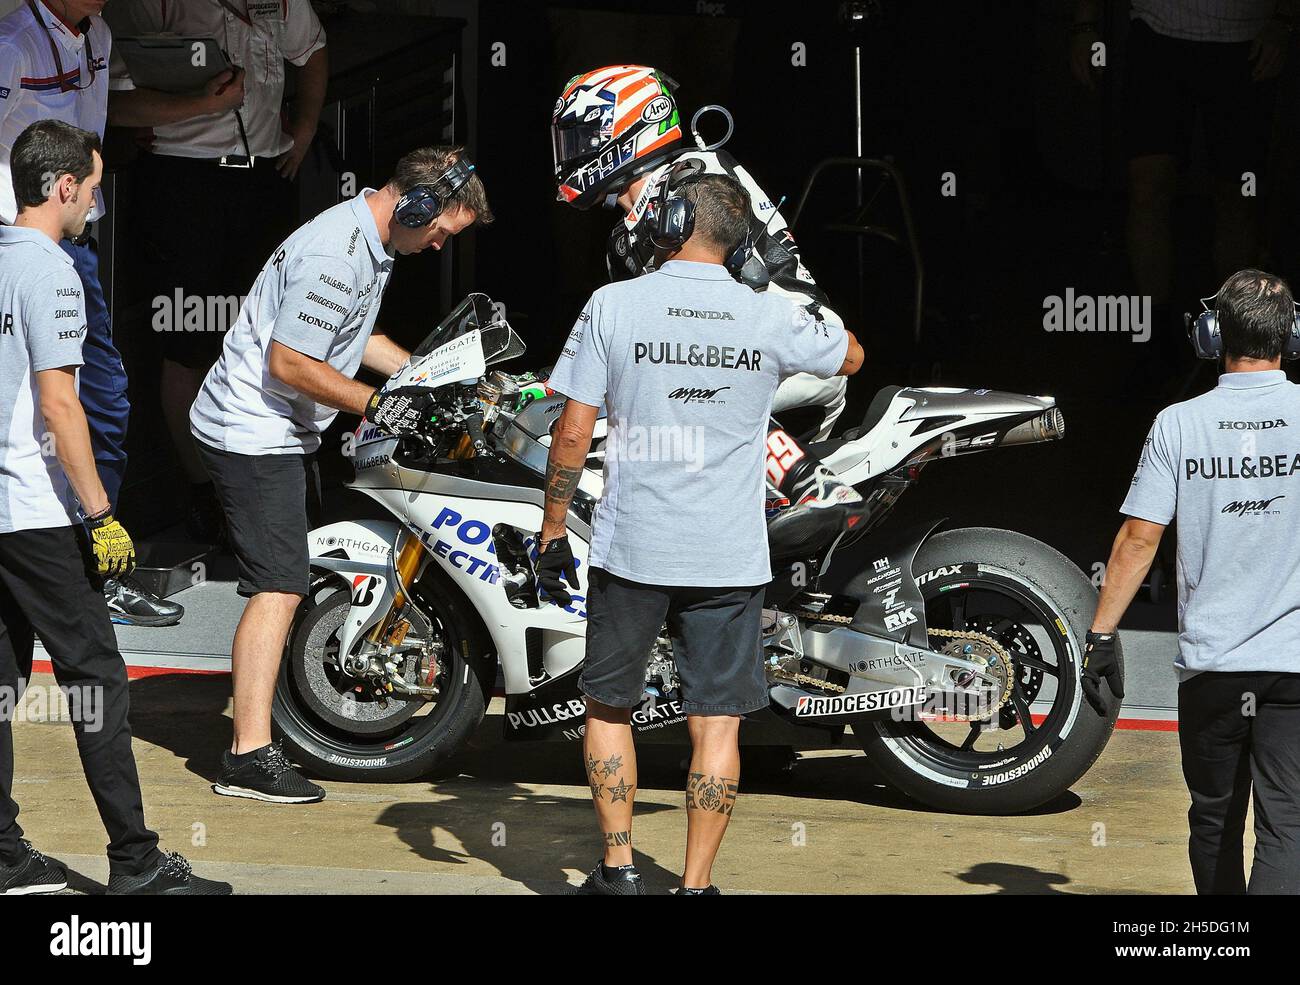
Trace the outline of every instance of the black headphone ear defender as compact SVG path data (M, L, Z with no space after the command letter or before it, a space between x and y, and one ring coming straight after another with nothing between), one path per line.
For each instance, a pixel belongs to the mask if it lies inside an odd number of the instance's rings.
M680 191L704 173L702 165L698 161L688 160L676 164L662 182L649 223L649 235L652 245L666 253L680 249L693 233L695 206ZM743 240L735 246L724 261L724 266L733 277L738 277L754 248L752 232L747 228Z
M398 223L405 227L414 229L426 226L441 215L453 195L470 179L476 167L466 156L462 155L431 183L416 185L402 194L394 208L394 217Z
M670 252L680 249L693 233L695 206L680 192L701 169L695 167L696 162L684 161L674 165L662 181L649 222L649 238L654 247L665 252Z
M1189 336L1198 359L1217 360L1223 356L1223 343L1218 321L1217 309L1209 307L1205 302L1218 299L1216 294L1215 298L1202 299L1207 308L1193 319L1189 326ZM1296 305L1296 316L1292 322L1290 332L1284 344L1281 355L1284 360L1292 360L1300 358L1300 305Z

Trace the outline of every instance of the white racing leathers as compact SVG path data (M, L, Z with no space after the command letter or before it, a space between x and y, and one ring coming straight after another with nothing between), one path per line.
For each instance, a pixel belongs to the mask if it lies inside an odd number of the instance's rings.
M736 160L724 152L688 150L675 155L651 173L631 211L612 230L606 255L611 280L627 279L655 269L655 252L643 223L648 205L657 199L661 185L675 164L685 161L698 161L702 173L722 173L737 179L748 192L752 201L751 236L755 247L741 273L741 280L754 290L776 292L804 304L815 304L826 321L843 326L842 319L828 306L826 296L803 263L797 245L775 204ZM823 409L824 419L812 440L818 441L826 439L845 406L846 378L839 376L824 380L805 373L786 379L777 390L773 406L774 415L793 408L816 407Z

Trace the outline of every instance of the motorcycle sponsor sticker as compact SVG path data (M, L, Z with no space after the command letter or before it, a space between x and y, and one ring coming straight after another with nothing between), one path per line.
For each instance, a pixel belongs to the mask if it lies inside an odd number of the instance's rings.
M426 530L417 529L422 540L436 557L444 561L463 575L491 584L497 584L500 578L500 567L496 560L496 548L491 536L491 526L484 521L464 515L448 507L443 507ZM586 619L585 594L571 593L571 603L563 609L572 614ZM536 560L536 545L531 537L525 542L531 556ZM576 559L576 563L580 568L584 562Z
M666 727L684 721L686 716L680 701L648 698L641 706L632 712L631 718L634 728L639 732Z
M373 603L377 594L382 592L387 579L379 576L360 574L354 576L352 586L352 595L351 604L355 607L366 607Z
M390 455L386 454L381 454L354 461L354 471L359 472L367 471L372 468L386 464L390 459Z
M894 613L886 614L883 621L887 631L893 632L917 623L918 618L912 607L908 606L901 611Z
M480 329L473 329L413 362L405 378L397 380L394 385L422 385L432 388L452 382L477 378L483 374L485 367Z
M1053 749L1049 746L1045 746L1042 750L1030 759L1014 768L989 775L981 776L982 786L995 786L1010 782L1023 776L1032 771L1051 756Z
M550 705L549 707L506 712L509 727L514 730L539 728L544 726L555 725L575 719L581 720L585 717L586 707L585 702L581 697Z
M351 556L358 554L389 555L392 549L391 545L383 542L366 540L357 538L331 536L315 536L314 541L314 546L328 550L341 548Z
M864 714L896 707L903 707L920 703L924 697L924 687L911 686L882 691L830 696L800 696L794 712L797 717L817 717Z
M919 652L908 652L889 656L858 661L855 668L860 673L864 673L902 667L921 668L925 666L925 657Z

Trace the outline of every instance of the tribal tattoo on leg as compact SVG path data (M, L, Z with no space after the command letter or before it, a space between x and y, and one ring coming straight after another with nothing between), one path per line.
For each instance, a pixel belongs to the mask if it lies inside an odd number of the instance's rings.
M738 779L693 772L689 774L686 791L686 805L688 810L698 810L728 815L732 813L738 790Z
M620 831L618 832L605 832L604 837L606 846L611 847L629 846L631 842L630 831Z

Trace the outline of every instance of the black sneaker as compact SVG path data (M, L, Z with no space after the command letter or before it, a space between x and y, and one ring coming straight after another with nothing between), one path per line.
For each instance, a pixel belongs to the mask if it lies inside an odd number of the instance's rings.
M62 866L46 857L25 840L20 840L19 845L23 854L15 864L8 866L0 865L0 896L38 895L55 893L67 888L67 872Z
M685 895L706 896L721 895L720 890L713 884L703 888L694 888L680 887L673 891L673 895Z
M117 624L150 627L172 626L180 622L185 610L180 604L154 595L128 575L117 579L107 579L104 583L104 595L112 622Z
M222 756L222 772L212 790L219 795L259 800L272 803L291 804L314 803L324 799L327 793L323 788L307 780L294 769L282 752L279 742L260 748L247 756L234 757L227 749Z
M598 862L583 884L573 891L573 895L646 895L641 876L634 866L623 866L608 870L602 862Z
M137 875L112 875L108 882L107 895L200 895L223 896L232 894L231 884L206 879L193 875L190 863L178 853L163 852L161 861L151 869Z

